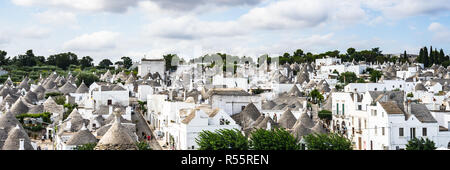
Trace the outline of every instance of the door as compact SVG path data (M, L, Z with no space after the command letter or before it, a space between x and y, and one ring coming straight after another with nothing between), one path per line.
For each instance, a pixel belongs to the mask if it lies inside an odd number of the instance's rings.
M370 149L373 150L373 141L370 141Z
M361 137L358 137L358 149L361 150L362 150L362 141Z

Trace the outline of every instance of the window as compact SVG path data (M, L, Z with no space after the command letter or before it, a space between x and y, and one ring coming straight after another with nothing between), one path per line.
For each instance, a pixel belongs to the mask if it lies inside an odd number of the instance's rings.
M344 104L342 104L342 115L344 115Z
M358 110L362 110L362 105L358 105Z
M385 127L382 127L382 134L384 137L385 133Z
M410 128L410 138L412 139L416 137L415 128Z
M427 128L423 128L422 131L422 136L427 136Z
M365 118L364 123L364 128L367 129L367 122Z
M109 105L112 105L112 100L111 99L107 101L108 106Z
M374 127L375 133L376 136L377 134L377 126Z
M403 137L404 135L404 128L399 128L399 136Z
M337 103L336 107L336 111L338 115L339 113L339 103Z

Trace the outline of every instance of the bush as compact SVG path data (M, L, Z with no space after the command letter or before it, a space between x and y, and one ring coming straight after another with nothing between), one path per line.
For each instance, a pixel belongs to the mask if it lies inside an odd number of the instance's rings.
M353 150L351 141L343 136L338 134L333 133L331 134L310 134L304 137L305 143L306 141L306 146L308 150Z
M284 129L281 129L277 128L273 130L258 129L250 134L250 142L249 142L251 150L299 150L300 148L299 142L297 138L294 137L294 136Z
M201 132L196 140L196 143L200 146L199 150L248 150L249 148L248 140L247 139L239 130L235 129L234 130L228 129L219 129L214 132L208 131L203 131Z
M45 113L31 114L21 114L16 116L17 119L22 123L23 123L24 118L42 118L43 122L50 123L51 123L51 113L47 112L43 112Z
M141 142L137 142L136 144L138 148L138 150L152 150L147 142L143 141Z
M90 143L82 145L81 145L74 148L74 150L94 150L95 146L96 148L97 143Z
M409 140L407 145L406 146L406 150L436 150L435 143L427 138L428 139L420 138L422 139L414 138L411 140Z
M61 96L64 94L57 92L52 92L50 93L46 93L45 96L46 100L48 97L52 97L53 98L57 96Z
M320 119L327 120L331 120L332 118L332 112L327 110L321 110L320 112L319 110L318 116Z

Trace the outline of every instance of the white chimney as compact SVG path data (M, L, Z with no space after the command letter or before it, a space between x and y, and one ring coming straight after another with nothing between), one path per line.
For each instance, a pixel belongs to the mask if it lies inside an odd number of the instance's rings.
M20 140L19 146L19 150L25 150L24 145L24 138L20 138L19 140Z
M271 123L269 122L267 122L267 129L265 130L271 130Z
M113 112L113 106L111 104L109 107L109 112L107 113L112 114Z

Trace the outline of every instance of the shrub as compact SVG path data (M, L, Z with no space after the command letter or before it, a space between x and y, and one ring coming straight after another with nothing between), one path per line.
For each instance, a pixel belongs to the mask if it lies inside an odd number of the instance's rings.
M248 140L247 139L239 130L235 129L231 130L232 129L219 129L214 132L208 131L202 131L196 139L196 143L200 146L199 150L248 150L249 148Z
M308 150L353 150L351 141L343 136L338 134L333 133L331 134L310 134L304 137L305 143L306 141L306 146Z
M407 145L406 146L406 150L436 150L435 143L427 138L428 139L420 138L422 139L414 138L410 140L409 140Z
M258 129L250 134L250 148L254 150L299 150L300 148L299 142L297 138L294 137L294 136L284 129L281 129L277 128L272 130Z
M320 112L319 110L318 116L320 119L327 120L331 120L332 118L332 112L327 110L321 110Z

